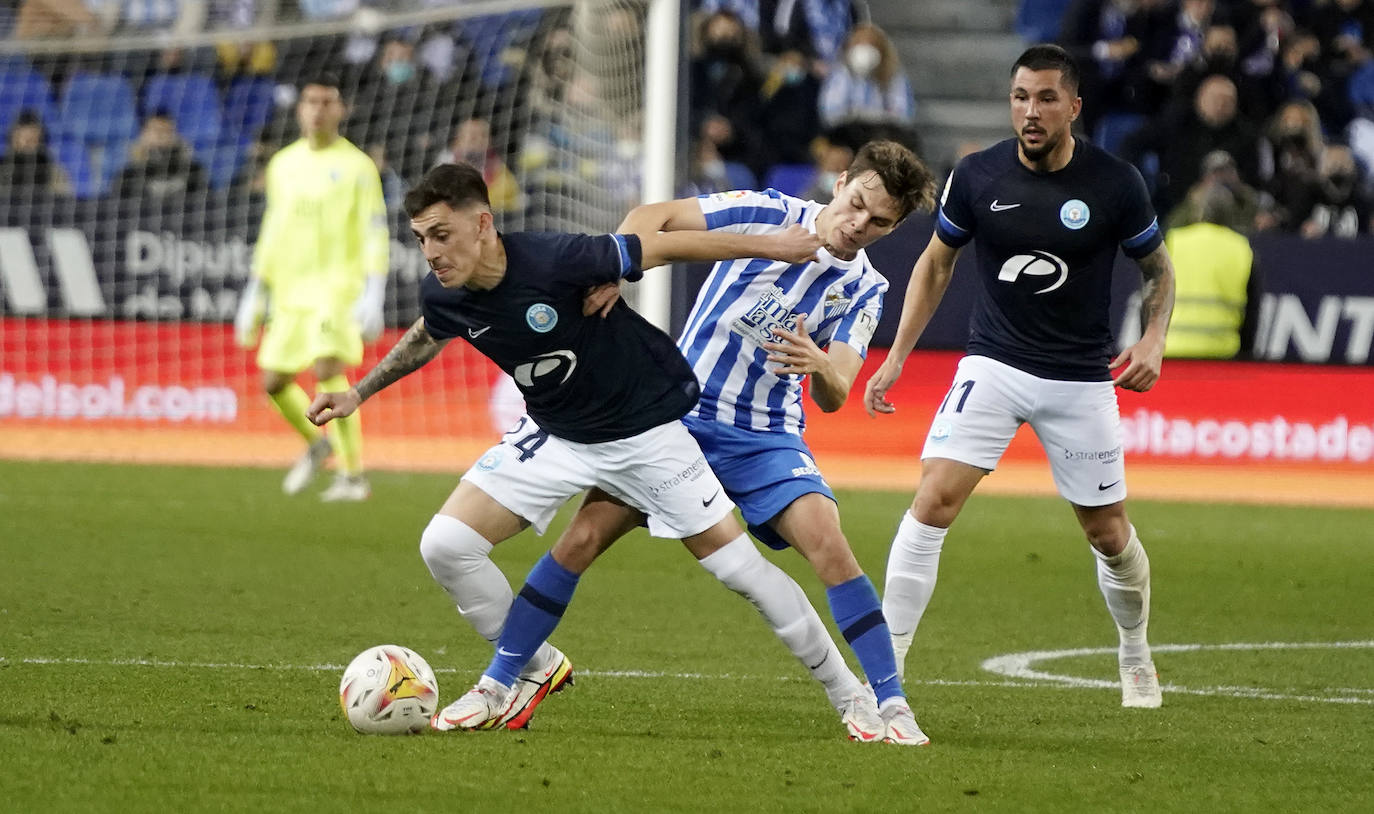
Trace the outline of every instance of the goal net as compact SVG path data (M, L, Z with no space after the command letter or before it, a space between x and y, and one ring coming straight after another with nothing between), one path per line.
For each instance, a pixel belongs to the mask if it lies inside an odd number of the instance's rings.
M392 233L384 332L350 379L369 369L418 315L418 285L428 267L412 242L400 199L428 168L446 160L467 160L487 177L500 230L610 231L642 197L646 0L442 2L436 0L205 2L104 5L142 7L146 19L17 17L0 49L0 129L6 134L0 174L0 456L284 465L303 448L262 392L253 352L234 346L232 327L263 212L263 170L274 152L298 138L294 102L302 80L323 72L338 78L349 112L341 131L379 166ZM494 367L464 343L454 342L428 367L393 386L361 410L368 468L464 467L519 413L519 397ZM315 385L307 371L299 381L309 393Z

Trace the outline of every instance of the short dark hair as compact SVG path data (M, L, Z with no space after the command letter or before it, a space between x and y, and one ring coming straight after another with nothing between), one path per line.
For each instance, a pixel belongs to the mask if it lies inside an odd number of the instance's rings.
M444 203L456 210L463 209L477 203L490 207L488 189L480 171L468 163L445 163L434 167L424 176L419 185L411 189L404 197L403 206L408 216L412 218L435 203Z
M307 86L313 85L338 90L342 96L342 89L340 81L337 75L329 72L317 72L304 75L300 85L299 90L303 90Z
M37 112L29 108L25 108L14 119L11 130L23 126L42 126L42 120Z
M1061 73L1061 83L1076 94L1080 83L1080 73L1077 62L1069 52L1058 45L1043 43L1028 47L1012 66L1010 74L1013 78L1019 68L1024 67L1032 71L1057 70Z
M899 203L899 222L916 209L925 212L933 210L935 185L934 177L922 161L908 148L897 142L889 140L874 140L865 143L857 151L846 172L847 178L851 180L868 171L875 172L883 184L885 191Z

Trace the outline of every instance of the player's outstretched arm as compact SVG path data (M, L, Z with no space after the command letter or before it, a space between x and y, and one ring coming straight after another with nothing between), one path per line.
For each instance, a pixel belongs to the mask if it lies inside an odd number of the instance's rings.
M755 257L781 261L793 264L816 261L818 251L823 244L819 237L799 225L794 224L783 231L764 235L740 234L722 231L692 232L660 232L649 234L639 234L642 252L642 268L647 269L674 262L704 262Z
M332 419L345 417L353 413L361 403L374 394L419 368L435 357L449 340L437 340L429 334L422 318L417 320L381 361L349 391L317 394L307 411L307 416L314 424L323 425Z
M1173 308L1175 293L1175 274L1167 250L1162 243L1154 251L1137 261L1143 276L1142 302L1144 329L1140 340L1120 353L1109 365L1114 370L1122 368L1113 380L1114 384L1128 390L1144 392L1152 388L1160 376L1165 346L1165 339Z
M960 250L944 243L936 233L916 261L905 295L898 328L887 358L866 384L864 400L865 408L871 417L879 413L894 413L896 408L885 396L900 377L904 363L943 297L948 285Z

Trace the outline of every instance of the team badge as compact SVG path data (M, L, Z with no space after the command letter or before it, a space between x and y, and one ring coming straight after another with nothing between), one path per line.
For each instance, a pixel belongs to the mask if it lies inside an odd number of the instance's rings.
M1086 203L1078 199L1071 199L1063 204L1060 211L1061 224L1072 230L1079 230L1087 224L1090 218L1090 211Z
M546 333L552 330L557 324L558 316L554 308L546 304L536 303L528 308L526 314L526 321L530 328L539 333Z
M943 419L939 419L933 423L930 433L930 440L933 442L942 442L948 440L952 431L949 422Z
M847 296L843 284L837 284L826 291L823 302L824 312L823 310L824 319L829 319L839 316L848 310L852 300Z
M489 472L495 469L500 465L503 456L500 449L491 449L476 463L476 467L480 470Z

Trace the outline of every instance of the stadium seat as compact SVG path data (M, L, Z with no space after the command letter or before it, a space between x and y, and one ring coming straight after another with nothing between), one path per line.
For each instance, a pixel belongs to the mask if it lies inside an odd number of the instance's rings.
M104 195L127 160L129 147L138 130L134 91L126 79L120 76L85 73L77 73L69 80L60 100L52 141L71 157L78 148L83 149L90 164L93 187L85 197Z
M745 164L738 162L725 162L725 171L728 184L732 190L754 190L757 186L757 180L752 170Z
M1061 21L1069 4L1069 0L1020 0L1015 14L1014 25L1015 32L1027 43L1053 42L1058 39L1061 26Z
M72 185L72 194L79 199L87 199L99 196L101 191L101 180L94 171L90 156L84 143L60 139L50 145L52 155L65 171Z
M168 113L175 121L179 134L196 145L214 142L220 132L221 108L218 90L210 77L196 74L161 74L150 77L143 85L141 111L144 118L159 112Z
M233 132L242 140L251 140L259 129L270 120L275 111L275 88L272 80L261 78L237 79L230 85L225 95L222 119L222 124L225 130Z
M1121 147L1126 139L1146 123L1147 117L1141 114L1133 113L1112 113L1103 116L1098 122L1092 135L1092 140L1095 144L1111 153L1119 155Z
M0 136L6 136L15 119L25 111L31 111L38 115L48 130L52 130L57 117L57 111L47 79L18 58L7 58L0 66Z
M764 187L772 188L789 195L798 196L807 190L815 176L816 172L815 167L810 164L781 164L772 166L767 172L764 179Z
M490 88L499 88L514 78L515 67L506 63L506 50L513 46L524 46L537 30L541 12L537 9L472 17L462 21L458 30L459 36L469 44L483 84Z

